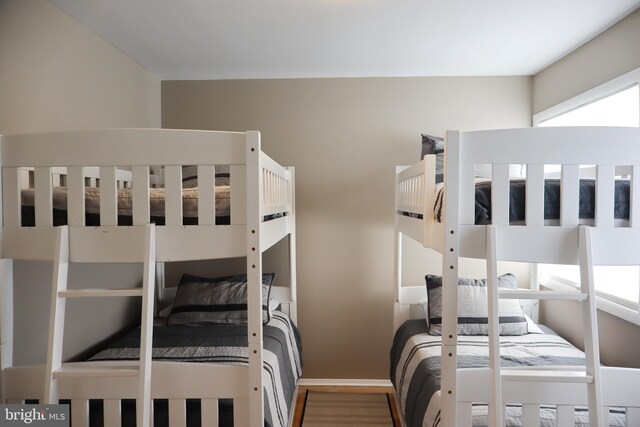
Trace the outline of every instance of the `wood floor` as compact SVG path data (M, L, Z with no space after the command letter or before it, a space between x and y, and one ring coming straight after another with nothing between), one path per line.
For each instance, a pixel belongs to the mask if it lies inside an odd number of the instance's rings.
M401 427L400 421L397 408L395 404L394 393L393 387L367 386L298 386L298 394L296 398L295 409L292 427L301 427L306 395L307 390L312 391L334 392L349 393L380 393L389 395L394 425L396 427Z

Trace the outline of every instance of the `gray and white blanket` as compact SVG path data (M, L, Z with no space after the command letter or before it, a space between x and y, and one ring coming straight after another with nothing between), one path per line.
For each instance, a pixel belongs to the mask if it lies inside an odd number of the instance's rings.
M440 424L441 337L428 335L428 326L423 319L406 321L396 333L391 351L391 379L394 385L401 411L408 427L430 426L434 427ZM522 336L500 336L501 366L584 366L584 353L554 333L534 334L530 333ZM485 367L489 365L488 336L458 336L458 368ZM486 405L473 405L473 427L487 426L488 422ZM521 408L517 406L507 406L507 426L521 426ZM540 407L541 426L555 426L555 407ZM576 426L588 426L588 415L586 411L578 409L576 413ZM611 426L624 426L624 415L620 413L612 413L610 420Z
M265 412L265 426L283 427L288 425L291 406L294 400L296 384L302 373L300 338L297 330L287 315L279 311L274 311L271 320L263 327L264 353L264 367L263 371ZM152 356L154 360L248 365L247 332L247 325L214 325L192 326L164 325L166 326L154 326ZM134 360L139 358L140 330L136 329L110 344L103 350L93 356L89 360Z

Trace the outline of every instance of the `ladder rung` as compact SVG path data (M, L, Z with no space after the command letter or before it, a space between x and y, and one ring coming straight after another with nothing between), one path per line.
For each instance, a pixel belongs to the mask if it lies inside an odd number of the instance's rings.
M136 365L121 365L117 366L111 365L101 365L97 366L93 365L86 366L82 366L82 364L74 364L71 366L66 366L64 365L59 369L53 372L53 378L89 377L135 377L139 375L139 367Z
M499 290L498 294L499 298L506 299L527 299L550 300L574 300L583 301L588 299L588 294L574 291L554 291L550 290L546 291L534 290Z
M583 371L559 370L545 370L523 369L510 369L501 371L501 376L504 381L542 382L575 383L589 383L593 382L593 376Z
M143 294L143 288L130 288L128 289L67 289L58 293L59 297L69 298L90 297L141 297Z

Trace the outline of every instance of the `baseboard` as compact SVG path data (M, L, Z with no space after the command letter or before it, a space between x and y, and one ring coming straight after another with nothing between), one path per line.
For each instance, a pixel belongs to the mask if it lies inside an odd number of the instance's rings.
M303 378L298 381L298 386L346 386L355 387L359 386L366 387L392 387L390 380L382 379L325 379Z

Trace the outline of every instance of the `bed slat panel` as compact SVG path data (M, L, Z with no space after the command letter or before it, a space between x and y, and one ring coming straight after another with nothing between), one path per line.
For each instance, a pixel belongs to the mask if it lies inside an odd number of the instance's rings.
M21 226L21 191L20 170L17 168L3 168L2 172L3 206L3 226L16 227Z
M219 426L218 399L201 399L201 425L206 426Z
M456 410L456 425L461 427L470 426L472 425L472 403L468 402L458 402Z
M133 225L144 225L150 222L150 210L149 193L150 183L148 166L134 166L132 169L133 182L132 193L132 207Z
M560 224L563 226L577 226L579 223L579 165L563 165L561 175L561 196L560 219Z
M540 427L540 406L536 404L522 404L522 419L524 427Z
M74 427L89 427L89 399L72 399L71 402L71 418L73 422Z
M626 423L627 427L638 426L640 426L640 408L636 407L632 408L627 408L626 417Z
M249 420L249 399L233 399L233 413L234 425L242 426L246 426L250 425Z
M573 406L567 405L558 405L556 409L557 425L560 426L571 426L575 424L575 410Z
M640 227L640 165L633 165L631 168L630 197L630 227Z
M215 165L197 165L198 183L198 225L214 225L216 212L215 209Z
M595 227L614 227L614 189L615 167L612 165L598 165L596 171L596 190L595 223Z
M231 225L239 225L246 224L246 165L230 165L230 182L231 186L230 191L230 205Z
M475 224L475 165L461 165L460 172L460 198L461 202L460 219L461 224Z
M118 221L117 214L117 195L116 172L116 166L109 166L107 167L100 167L100 222L101 226L116 226Z
M105 427L121 427L121 407L119 399L104 399L104 423Z
M52 185L51 168L47 167L38 167L34 169L35 192L35 222L36 226L53 226L52 207Z
M169 399L169 427L186 427L186 399Z
M529 164L527 167L526 190L526 212L525 217L527 226L540 226L544 225L544 165L538 164Z
M169 165L165 167L165 224L173 226L178 225L182 225L183 217L182 192L182 166Z
M68 222L70 226L85 226L85 198L84 175L83 167L70 167L67 172L68 210Z
M593 165L601 163L606 155L608 164L627 165L630 158L640 158L640 130L636 128L590 127L543 128L545 127L464 132L463 145L460 150L461 162L482 164L495 163L517 164L525 157L530 164L570 164ZM604 153L602 147L603 141L615 141L616 150L608 150Z
M492 213L491 211L492 224L497 225L509 225L509 193L510 189L509 178L509 164L492 164L492 171L491 198Z

